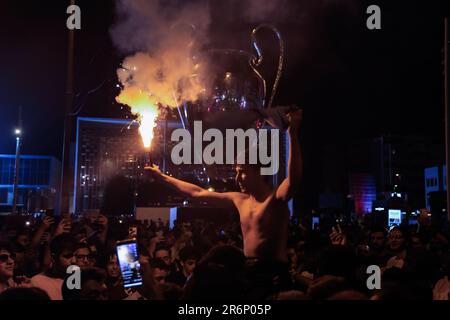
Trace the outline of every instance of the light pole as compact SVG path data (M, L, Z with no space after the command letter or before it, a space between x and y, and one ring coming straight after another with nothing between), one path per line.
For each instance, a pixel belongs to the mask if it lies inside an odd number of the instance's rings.
M15 165L14 181L13 188L13 204L12 213L15 214L17 213L17 208L18 188L19 176L20 158L21 136L22 133L20 128L15 128L16 144Z
M445 104L445 134L446 168L446 187L447 213L447 217L450 222L450 191L449 187L450 179L450 121L449 88L449 81L448 77L449 69L448 61L449 49L449 18L446 16L444 24L445 29L444 32L444 82Z
M73 111L74 85L73 72L74 74L74 54L75 32L72 28L68 33L67 64L67 72L66 95L64 121L64 132L62 152L62 165L59 204L59 214L69 213L70 209L70 189L73 184L72 179L73 177L70 165L70 147L72 135L73 119L71 115ZM75 0L71 0L70 4L75 6Z

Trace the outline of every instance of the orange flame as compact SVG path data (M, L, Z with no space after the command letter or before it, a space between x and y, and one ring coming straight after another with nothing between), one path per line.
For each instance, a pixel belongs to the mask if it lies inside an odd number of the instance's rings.
M151 98L151 96L143 92L135 87L131 87L122 91L122 92L116 99L117 102L130 106L132 113L138 115L138 120L140 124L139 131L140 132L144 147L149 149L151 146L154 134L153 131L156 126L156 122L158 115L158 110L157 105Z

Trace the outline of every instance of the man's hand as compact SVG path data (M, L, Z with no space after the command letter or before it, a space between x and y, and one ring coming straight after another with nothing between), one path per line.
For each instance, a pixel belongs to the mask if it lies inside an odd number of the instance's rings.
M49 216L47 216L43 218L41 228L44 230L48 230L53 223L55 222L54 218Z
M144 168L145 172L149 174L153 179L157 179L157 178L161 177L162 173L159 168L159 167L155 165L150 165L152 166L147 166Z
M288 113L289 126L288 129L291 132L298 132L298 131L300 128L301 123L303 115L303 110L299 110Z
M64 233L69 233L71 228L71 223L65 219L62 219L58 225L55 232L54 237L55 237Z
M332 229L332 233L330 235L330 239L333 245L339 245L346 246L347 244L347 238L345 234L343 232L340 226L341 225L337 225L337 229L333 227Z

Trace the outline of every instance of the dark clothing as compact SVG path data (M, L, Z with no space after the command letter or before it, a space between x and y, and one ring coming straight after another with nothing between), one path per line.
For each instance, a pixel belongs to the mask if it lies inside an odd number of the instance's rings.
M246 292L245 297L249 299L265 299L278 292L288 290L292 287L292 282L289 270L289 265L288 263L270 260L262 260L258 258L247 258L245 265L245 278L247 281Z
M386 266L388 259L389 261L390 255L386 252L388 251L383 251L379 253L371 252L365 259L366 265L376 265L382 268Z
M182 271L177 271L170 274L166 277L166 281L177 285L183 288L187 280L187 278L183 273Z
M120 300L124 299L128 296L124 289L123 285L121 281L117 281L117 279L107 279L106 281L106 285L108 289L108 296L109 300Z

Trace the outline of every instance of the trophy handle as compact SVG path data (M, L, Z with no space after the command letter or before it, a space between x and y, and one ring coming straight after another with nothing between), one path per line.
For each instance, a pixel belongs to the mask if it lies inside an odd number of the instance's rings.
M260 29L265 28L272 30L276 35L279 41L279 59L277 72L276 76L271 93L269 103L264 107L271 108L276 94L283 70L284 65L285 51L285 46L284 41L279 30L275 27L269 24L262 24L253 29L251 36L252 38L252 45L256 53L251 59L249 63L254 71L263 82L264 94L264 100L263 105L265 105L265 101L267 96L267 91L266 82L264 78L258 69L262 65L264 58L262 52L258 44L256 37L256 35Z

